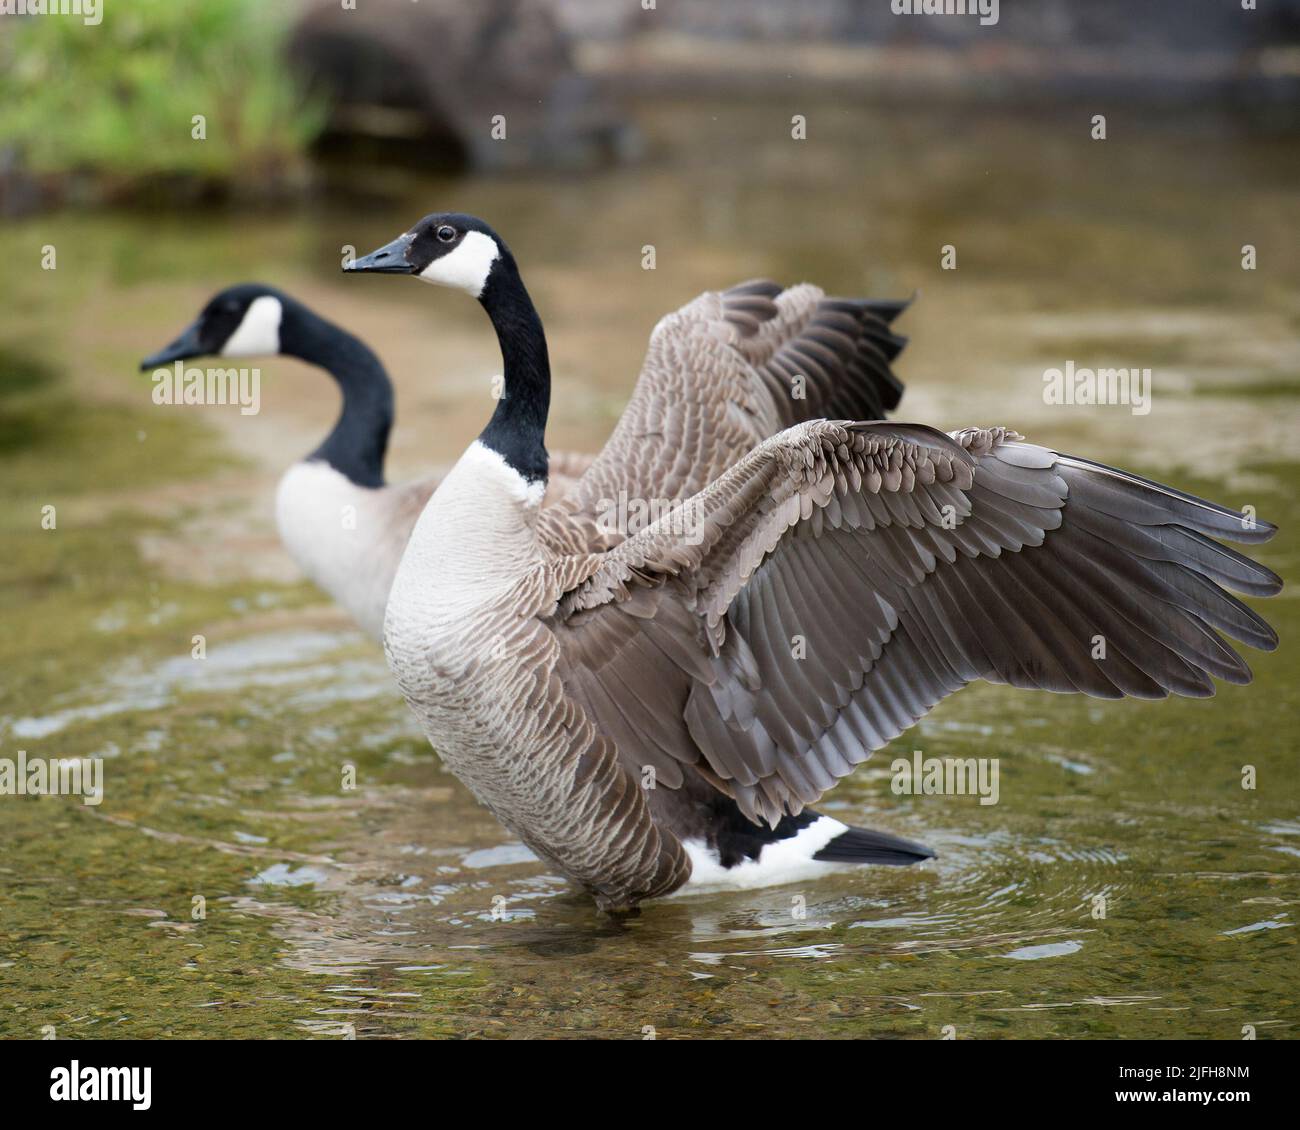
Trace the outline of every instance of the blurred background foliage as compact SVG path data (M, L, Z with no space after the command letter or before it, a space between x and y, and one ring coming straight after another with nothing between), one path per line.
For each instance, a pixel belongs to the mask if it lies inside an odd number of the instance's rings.
M80 173L93 175L110 190L135 190L158 176L191 178L201 184L267 186L302 177L307 149L325 122L323 102L306 96L283 61L282 50L291 9L259 0L134 0L118 7L90 34L77 18L30 18L11 22L0 94L6 108L0 123L0 148L12 147L33 174ZM193 143L195 114L205 115L205 144Z
M907 120L924 107L991 107L1014 114L1076 105L1082 95L1104 110L1131 103L1146 111L1206 108L1240 117L1234 128L1294 128L1300 88L1300 0L1273 0L1256 12L1222 0L1042 0L1032 5L1002 5L995 26L970 17L900 18L885 0L690 0L646 9L633 0L367 0L350 9L335 0L111 0L93 27L75 15L7 17L0 21L0 215L14 216L73 202L139 202L180 208L210 199L258 200L298 195L341 165L346 183L364 165L369 187L386 173L410 169L500 172L592 168L650 156L644 136L644 105L709 97L883 106ZM192 137L194 115L206 117L203 144ZM509 119L509 145L493 125Z

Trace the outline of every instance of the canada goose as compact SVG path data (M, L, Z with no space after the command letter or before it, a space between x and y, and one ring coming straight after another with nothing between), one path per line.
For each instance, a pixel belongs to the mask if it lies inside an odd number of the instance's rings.
M663 398L633 426L644 457L630 463L616 447L632 434L621 427L564 504L542 510L549 380L544 332L508 248L480 219L437 213L349 269L411 274L476 295L495 327L504 356L506 390L490 421L423 509L395 578L385 625L386 655L399 685L441 758L500 820L607 910L624 910L695 881L743 886L807 877L844 862L908 863L931 855L925 847L814 815L805 806L953 692L976 679L1102 697L1210 696L1214 677L1245 684L1251 671L1214 629L1265 651L1277 646L1272 628L1220 585L1258 596L1279 591L1279 577L1211 538L1264 542L1275 527L1123 471L1030 444L1008 428L969 428L948 435L923 425L809 419L762 440L699 488L673 453L695 454L715 441L691 407ZM661 321L650 341L647 368L670 364L687 348L712 349L720 362L761 344L765 313L753 302L735 319L725 295ZM590 481L642 497L667 496L674 483L693 484L685 504L611 547L575 501L591 496Z
M142 371L201 356L242 357L284 354L327 369L342 392L342 412L330 433L312 453L290 466L278 482L275 517L282 542L302 571L341 605L372 638L381 639L386 598L412 526L436 486L437 476L399 484L385 484L384 463L394 411L393 387L383 365L364 343L284 293L262 284L242 284L220 291L172 344L140 362ZM559 476L549 491L556 498L591 460L588 456L561 456Z

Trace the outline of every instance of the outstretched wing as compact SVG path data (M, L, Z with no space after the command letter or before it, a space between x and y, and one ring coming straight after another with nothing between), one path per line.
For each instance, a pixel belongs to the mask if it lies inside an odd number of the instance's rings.
M645 504L678 501L697 493L771 434L794 423L831 414L878 420L897 403L903 388L888 366L905 344L888 326L907 303L827 298L820 289L807 283L784 290L776 284L758 279L720 293L708 292L661 320L652 333L642 370L631 398L609 440L578 483L538 526L543 542L562 552L616 545L630 530L612 527L606 516L620 501Z
M631 764L653 764L669 788L694 771L735 797L747 815L775 822L783 812L797 812L951 693L973 680L1104 697L1213 694L1213 678L1248 683L1250 668L1217 632L1264 650L1276 647L1276 635L1260 617L1225 590L1268 596L1281 587L1275 574L1213 539L1262 542L1275 531L1271 525L1119 470L1029 444L1005 429L970 429L949 436L921 426L813 421L772 437L680 509L586 565L559 602L552 621L565 658L563 677Z

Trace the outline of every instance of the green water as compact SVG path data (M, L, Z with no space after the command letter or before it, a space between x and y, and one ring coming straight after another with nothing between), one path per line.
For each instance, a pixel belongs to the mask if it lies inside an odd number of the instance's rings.
M1277 521L1283 532L1257 556L1290 579L1300 551L1300 264L1294 257L1299 156L1292 140L1247 136L1225 121L1112 121L1110 142L1092 143L1081 123L810 108L808 142L790 141L788 107L646 105L652 157L644 166L573 179L435 182L343 169L320 204L282 215L53 214L0 228L7 283L0 315L0 755L104 758L104 803L92 808L71 797L0 797L0 1035L289 1037L612 1036L1162 1037L1277 1038L1296 1034L1300 819L1295 592L1258 604L1284 638L1277 654L1249 656L1258 679L1205 701L1103 703L979 686L957 695L826 798L826 811L928 842L940 857L919 869L858 871L812 885L668 900L615 924L522 852L438 763L391 687L381 655L287 566L269 524L274 478L330 424L336 402L320 375L292 361L263 363L262 413L155 407L133 361L171 338L216 287L255 278L281 285L377 344L399 387L394 476L448 462L483 422L499 357L475 305L403 280L339 277L341 246L370 250L427 209L457 207L487 215L513 244L548 326L557 378L551 445L593 449L617 416L654 320L701 289L756 274L813 279L843 293L922 294L906 320L904 417L945 426L1010 423L1038 441L1124 465ZM1153 368L1153 411L1043 405L1041 373L1064 362ZM911 753L1001 759L1000 801L892 795L888 763ZM1258 246L1259 270L1240 270L1241 244ZM939 270L942 245L957 247L958 270ZM39 269L46 243L57 246L57 271ZM207 659L190 658L194 635L206 637ZM649 242L658 269L640 269Z

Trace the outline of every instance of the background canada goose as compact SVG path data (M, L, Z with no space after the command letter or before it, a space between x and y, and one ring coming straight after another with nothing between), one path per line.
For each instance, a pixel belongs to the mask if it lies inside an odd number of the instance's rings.
M1247 683L1250 669L1214 629L1266 650L1277 638L1263 620L1219 586L1267 596L1281 587L1275 574L1211 539L1264 542L1273 526L1121 471L1029 444L1010 430L973 428L948 435L920 425L809 420L765 439L672 513L608 549L567 505L542 511L549 379L543 330L508 249L482 220L433 214L352 269L410 273L478 296L497 330L505 359L506 391L487 427L449 474L418 520L394 583L385 629L389 664L436 750L476 796L543 857L613 910L674 891L693 878L750 884L805 875L848 859L910 863L927 849L809 814L805 806L951 693L975 679L1105 697L1213 694L1212 676ZM761 323L751 304L735 319L726 297L658 325L648 364L708 340L722 356L740 357ZM693 452L710 442L697 414L668 401L642 461L624 468L629 488L650 491L676 477L656 447ZM587 476L615 473L602 452ZM737 812L748 821L748 841L736 838Z
M242 284L218 292L174 342L141 362L142 371L201 356L240 357L282 354L319 366L330 373L342 393L342 410L332 430L314 451L288 468L279 481L276 499L276 522L282 542L304 573L339 603L373 639L381 638L386 597L413 523L439 481L435 475L391 486L384 481L384 463L394 411L393 386L381 362L360 339L336 326L285 293L261 284ZM590 460L588 456L562 455L550 496L560 495Z

